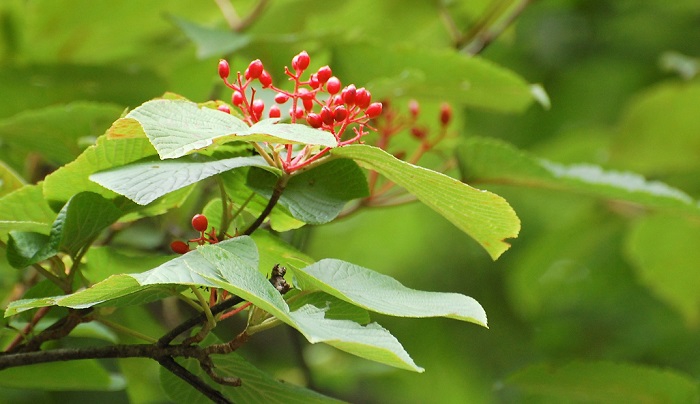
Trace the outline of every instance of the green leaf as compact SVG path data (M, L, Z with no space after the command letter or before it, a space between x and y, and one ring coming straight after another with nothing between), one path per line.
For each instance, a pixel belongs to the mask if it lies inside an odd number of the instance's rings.
M603 362L575 362L564 366L556 367L542 364L531 366L520 371L508 378L507 383L532 396L542 399L546 398L560 401L597 402L680 403L697 402L700 398L697 383L690 377L680 373L644 366L628 364Z
M217 385L214 387L220 391L233 402L240 403L279 404L296 403L300 404L313 403L335 403L340 401L325 396L308 389L276 379L253 366L235 352L227 355L212 355L216 373L221 376L241 378L242 383L240 387L233 387ZM211 402L198 391L167 370L161 369L161 381L163 388L174 402L192 404L207 404ZM204 380L209 380L196 360L177 360L187 369Z
M176 16L169 16L173 23L180 28L183 32L197 47L197 57L201 59L233 53L249 45L251 41L251 35L220 29L206 27Z
M143 291L155 285L189 285L221 288L250 302L298 330L312 343L323 342L358 356L400 368L420 372L424 371L414 363L397 340L386 330L374 322L364 326L348 320L336 320L325 318L325 310L308 304L292 312L280 294L258 269L258 254L254 243L250 237L243 236L221 242L217 244L202 246L145 273L115 275L89 288L70 295L48 298L19 300L9 304L4 316L10 316L32 308L55 305L77 308L85 308Z
M504 199L497 195L471 187L443 174L399 160L381 149L365 145L352 145L332 150L334 156L354 159L365 168L374 170L405 189L477 241L486 249L493 259L496 259L511 246L503 240L517 236L520 228L520 221L511 207Z
M53 391L92 390L108 391L115 390L121 390L125 388L125 382L122 377L110 373L101 366L97 360L82 360L76 361L55 362L9 368L0 371L0 386L15 388L32 389Z
M0 121L0 138L3 142L3 146L8 148L8 154L18 154L25 157L27 153L38 153L48 160L59 165L65 164L76 158L82 151L81 140L92 137L97 138L122 112L124 108L110 104L79 102L66 105L52 106L34 110L29 110Z
M303 267L310 265L315 261L311 258L269 232L262 230L258 230L251 236L257 245L260 255L260 260L259 267L262 273L269 273L275 264L281 264L282 266Z
M300 287L304 290L321 290L338 298L372 311L393 316L410 317L446 317L475 323L486 327L487 319L483 308L471 297L455 293L426 292L407 288L393 278L347 262L331 259L325 259L305 268L293 270Z
M532 156L500 141L485 139L469 139L459 151L462 169L466 180L474 179L483 182L490 182L532 187L542 187L590 195L595 197L629 202L652 208L679 210L700 215L697 202L683 192L658 181L648 181L641 176L629 172L607 171L598 166L587 164L563 165Z
M168 161L157 160L140 162L103 171L90 175L91 180L118 194L123 195L140 205L147 205L162 196L222 172L245 166L269 167L263 158L259 156L251 157L236 157L227 159L211 161L199 161L188 158Z
M317 144L332 147L336 146L337 142L332 134L300 124L274 124L277 120L263 120L250 127L243 121L230 114L206 107L201 107L194 103L184 100L159 99L146 102L129 113L126 117L137 120L141 125L146 135L157 151L161 159L177 158L211 145L215 142L242 141L256 142Z
M368 196L369 192L366 179L362 170L351 160L333 160L310 170L294 176L288 181L284 191L279 199L279 203L288 209L295 218L310 224L322 224L330 222L337 217L348 201ZM273 189L277 181L277 177L265 171L252 169L249 173L248 180L248 186L268 198L272 195Z
M333 70L336 75L351 82L365 83L377 98L391 98L409 95L418 99L433 99L439 101L485 108L507 112L522 112L533 100L529 85L518 75L493 63L477 57L471 57L447 50L422 49L415 47L395 47L376 45L365 43L351 44L343 43L333 55Z
M27 185L0 198L0 234L6 234L9 230L22 231L29 231L40 232L44 234L48 234L56 215L45 200L43 194L43 182L35 185Z
M308 304L312 305L325 311L324 317L328 319L349 320L361 324L366 324L370 322L370 317L368 311L355 305L339 299L331 295L324 292L318 291L307 293L308 291L300 292L294 288L285 295L291 311L294 311Z
M9 235L7 246L7 260L14 268L21 269L51 257L56 254L56 251L47 248L49 241L49 237L43 234L32 232L19 232L11 231Z
M113 167L125 165L156 154L154 149L147 139L133 138L115 139L111 140L102 135L95 145L89 147L74 161L60 168L46 177L44 185L44 196L51 201L65 202L75 194L84 191L94 192L108 198L114 198L116 194L91 181L88 177L95 172L108 169Z
M20 188L25 185L24 180L13 170L4 162L0 160L0 198Z
M85 256L82 268L82 273L92 284L103 280L112 275L126 273L133 273L142 272L162 264L173 258L175 256L134 254L120 249L107 246L92 246Z
M626 240L626 251L641 281L645 285L657 296L684 316L688 324L698 324L700 320L700 296L696 287L700 284L700 273L696 265L700 260L700 224L671 214L658 214L641 218L635 223Z

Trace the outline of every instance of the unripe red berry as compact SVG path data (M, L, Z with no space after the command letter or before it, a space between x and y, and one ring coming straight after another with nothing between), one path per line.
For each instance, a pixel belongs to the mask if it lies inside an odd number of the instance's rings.
M265 88L269 87L272 83L272 79L269 73L265 70L264 69L259 77L259 80L263 88Z
M321 118L324 124L328 125L332 125L334 122L334 115L331 111L327 106L323 106L320 113Z
M411 129L411 133L413 137L420 140L425 138L427 133L425 129L424 128L416 127L412 127Z
M302 51L292 59L292 67L298 72L302 71L308 68L310 62L310 58L307 52L306 51Z
M345 87L341 93L342 98L345 103L349 105L353 105L355 102L356 93L356 89L355 85L352 84L346 87Z
M445 126L450 122L452 114L452 110L450 105L446 103L441 104L440 113L440 121L443 126Z
M276 103L280 104L284 104L285 103L289 100L289 96L283 93L277 93L274 99Z
M255 117L259 119L262 115L263 111L265 107L264 101L261 99L255 99L252 104L251 109Z
M224 112L230 115L231 111L228 105L222 104L217 107L217 111L218 110L222 112Z
M365 113L369 118L375 118L381 114L382 110L382 103L378 102L377 102L370 104L366 110Z
M222 59L219 61L218 70L219 76L223 79L225 79L229 77L230 73L230 67L227 61Z
M248 74L249 75L245 76L253 79L256 79L260 77L264 69L262 62L258 59L256 59L250 63L247 69Z
M330 67L326 65L326 66L321 67L316 74L319 83L324 84L332 77L332 71Z
M309 113L306 118L307 121L311 127L315 128L319 128L321 127L323 122L321 118L318 114L314 113Z
M297 108L296 111L296 117L293 108L290 108L289 113L290 117L294 117L295 115L296 119L298 119L302 118L304 114L304 110L300 108Z
M280 118L281 116L281 112L280 108L276 105L272 105L269 110L268 114L269 118Z
M199 214L195 214L197 215L194 215L191 222L194 229L195 230L199 232L203 232L207 230L208 226L208 220L205 215Z
M414 99L411 99L409 103L409 111L411 115L413 118L417 118L420 112L420 107L418 101Z
M329 79L326 84L326 88L329 94L336 94L340 91L341 83L339 79L334 76L330 78Z
M370 92L363 87L359 89L357 89L355 97L355 102L361 109L365 109L366 108L370 105L371 101L371 96Z
M238 91L234 91L232 95L232 103L237 106L239 106L243 103L244 99L244 98L243 94Z
M178 240L175 241L173 241L170 245L170 249L171 247L172 251L178 254L184 254L190 251L188 244L182 241Z
M335 121L340 122L345 120L348 114L348 113L347 109L343 106L342 105L335 108L334 113L334 117Z

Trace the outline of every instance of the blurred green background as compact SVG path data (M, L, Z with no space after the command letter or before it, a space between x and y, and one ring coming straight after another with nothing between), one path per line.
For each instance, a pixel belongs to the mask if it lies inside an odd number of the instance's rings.
M477 56L506 67L529 83L541 83L552 102L549 110L532 101L528 108L479 108L478 103L453 102L457 122L451 128L460 140L479 136L501 139L542 158L562 163L589 163L616 170L632 171L682 190L695 199L700 196L700 84L696 75L700 60L700 3L696 0L642 0L438 1L400 0L372 1L270 0L257 12L258 1L233 1L241 20L253 12L255 18L238 33L230 31L217 1L174 0L170 1L4 0L0 5L0 158L29 181L36 181L51 170L70 161L124 111L171 90L195 101L231 97L218 86L217 59L227 57L234 71L244 69L251 59L261 58L270 71L278 72L298 51L307 50L315 67L329 63L340 78L382 92L364 73L383 66L365 66L363 46L459 52L449 28L452 23L463 33L500 23L521 4L528 3L516 21ZM365 211L336 223L304 231L304 248L313 258L335 257L392 275L411 288L462 293L478 299L489 316L489 329L445 319L404 319L376 316L376 320L396 336L426 373L415 374L370 363L324 346L303 346L301 351L311 370L306 374L293 352L298 339L287 329L272 330L241 353L272 374L349 401L373 403L620 402L635 398L649 402L697 402L700 360L700 216L652 210L583 195L531 187L490 184L486 181L474 184L504 196L522 219L522 230L509 251L494 263L475 242L421 204ZM0 389L0 400L74 402L99 397L100 402L165 402L159 385L133 381L140 388L109 393L34 392ZM77 102L98 102L105 113L89 121L72 120ZM449 94L436 93L420 98L426 126L438 121L431 115ZM59 129L49 123L30 125L32 113L60 105ZM62 128L74 134L74 143L44 150L37 146ZM572 371L573 377L541 377L539 365ZM5 267L2 283L4 291L18 276ZM390 101L401 107L413 96L407 93ZM150 380L156 368L143 364L143 380ZM280 350L268 351L269 341L282 341ZM424 164L440 166L441 160L435 156ZM492 94L507 105L509 94ZM184 221L186 213L168 219Z

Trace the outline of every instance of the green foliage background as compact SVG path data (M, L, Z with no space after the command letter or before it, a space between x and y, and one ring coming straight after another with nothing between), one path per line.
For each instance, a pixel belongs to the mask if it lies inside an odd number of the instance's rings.
M500 92L482 81L486 92L474 99L462 98L442 82L451 80L436 65L427 78L401 68L434 49L454 49L440 10L447 10L457 26L466 32L493 3L489 1L384 1L356 0L344 2L273 0L250 28L240 35L224 33L225 23L214 1L32 1L8 0L0 4L0 159L30 183L73 159L124 111L171 90L195 101L229 96L218 88L215 67L219 57L228 56L234 70L242 70L251 59L261 58L270 71L279 71L293 55L306 48L316 66L331 64L338 76L388 96L397 85L414 90L424 109L426 124L435 125L437 106L443 99L453 102L457 111L454 129L465 142L485 137L501 140L529 153L519 157L529 163L506 171L503 165L477 165L466 142L458 147L467 182L505 196L522 220L522 232L496 263L468 237L423 205L366 211L347 220L298 232L310 257L344 259L393 276L412 288L460 292L476 298L488 312L490 330L441 319L404 320L381 316L381 320L427 372L415 374L369 363L323 345L304 346L303 353L312 370L314 389L354 402L561 402L608 402L632 398L654 402L697 402L700 373L700 221L696 199L700 197L700 83L695 75L700 59L700 5L694 0L632 2L628 1L541 0L529 5L519 19L480 55L545 88L553 105L548 111L515 93ZM588 163L612 170L631 171L684 191L690 199L686 207L647 204L633 196L608 193L592 185L552 182L524 169L540 163L539 157L560 164ZM22 384L6 384L0 391L0 401L21 402L51 401L156 402L167 400L158 382L157 365L144 360L120 360L129 389L115 381L114 392L52 392L18 389ZM284 329L272 331L240 352L276 377L308 384L292 348L294 340ZM163 228L137 226L117 244L161 245L167 227L186 222L186 208L158 219ZM6 297L20 275L3 260L0 264L0 289ZM161 328L143 312L134 310L121 315L135 327ZM255 2L235 1L238 12L245 16ZM394 55L381 52L391 47L402 47ZM435 158L425 163L437 167L441 162Z

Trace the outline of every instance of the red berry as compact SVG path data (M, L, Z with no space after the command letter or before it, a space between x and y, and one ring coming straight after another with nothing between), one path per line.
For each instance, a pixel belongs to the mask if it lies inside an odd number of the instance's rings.
M302 51L292 59L292 67L298 72L302 71L308 68L310 62L310 58L307 52L306 51Z
M264 68L262 63L258 58L250 63L247 69L248 74L247 74L246 78L250 78L255 79L259 78L264 70Z
M297 108L296 111L296 119L298 119L302 118L304 114L304 110L300 108ZM294 112L293 108L290 108L289 113L290 117L294 116Z
M414 99L411 99L409 103L409 109L410 113L413 118L417 118L420 112L420 107L418 101Z
M289 100L289 96L283 93L277 93L274 99L276 103L280 104L284 104L285 103Z
M203 232L207 230L208 226L208 220L205 215L199 214L193 215L192 222L193 229L199 232Z
M228 62L225 60L221 59L219 62L218 69L219 76L223 79L225 79L229 77L230 73L230 68Z
M178 240L174 241L170 244L170 247L175 253L180 254L184 254L190 251L188 244L182 241Z
M312 89L316 89L320 87L321 83L320 83L316 74L312 74L310 77L309 81L309 85Z
M335 108L334 113L334 117L335 121L340 122L345 120L348 114L348 113L347 109L343 106L342 105Z
M269 73L265 70L264 69L259 77L259 78L261 85L265 88L269 87L272 83L272 79Z
M218 110L222 112L224 112L230 115L231 111L228 105L222 104L217 107L217 111Z
M340 91L341 83L339 79L337 77L333 76L327 81L326 86L328 93L332 94L336 94Z
M320 115L322 120L324 124L328 125L332 125L334 122L334 115L331 111L327 106L323 106Z
M352 105L355 103L356 92L356 88L355 85L352 84L346 87L345 87L341 93L342 98L345 104Z
M377 102L370 104L366 110L365 113L369 118L375 118L381 114L382 110L382 103L378 102Z
M253 115L255 119L259 120L262 115L263 111L265 107L264 101L260 99L255 99L257 100L254 100L251 106L251 110Z
M332 77L332 71L330 67L329 66L325 66L320 68L316 74L319 83L324 84Z
M305 98L301 100L305 111L308 112L312 110L314 105L313 100L311 99Z
M243 94L238 91L234 91L232 95L232 103L237 106L239 106L243 103L244 99L244 98Z
M355 97L355 102L361 109L365 109L366 108L370 105L371 101L371 96L370 92L363 87L359 89L357 89Z
M272 105L269 110L268 114L269 118L280 118L281 116L281 112L280 108L276 105Z
M443 126L445 126L450 122L452 114L452 110L450 105L446 103L441 104L440 113L440 121Z
M321 127L323 123L321 118L318 114L314 113L309 113L306 118L307 121L311 127L315 128L319 128Z
M417 127L412 127L411 129L411 133L414 138L421 140L419 139L423 139L426 137L427 133L426 129Z

